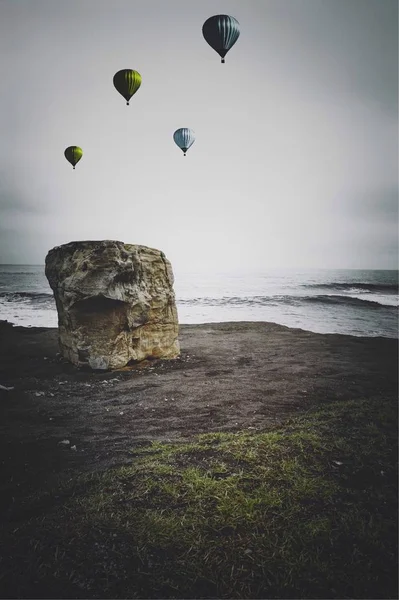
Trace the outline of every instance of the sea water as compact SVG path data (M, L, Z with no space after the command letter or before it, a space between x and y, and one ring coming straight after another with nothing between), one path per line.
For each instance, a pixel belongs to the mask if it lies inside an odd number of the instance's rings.
M336 333L371 337L378 336L398 338L398 270L282 270L270 269L257 273L175 273L175 290L179 321L183 324L241 321L267 321L319 333ZM57 327L57 313L53 295L44 273L44 265L0 265L0 319L7 320L17 325L49 327Z

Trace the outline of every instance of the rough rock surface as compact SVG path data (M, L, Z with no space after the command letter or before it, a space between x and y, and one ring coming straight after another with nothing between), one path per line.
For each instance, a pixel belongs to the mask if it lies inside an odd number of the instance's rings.
M58 314L59 345L62 355L77 366L89 365L92 369L110 369L122 367L131 361L139 361L149 358L174 358L179 355L178 330L178 320L173 287L174 278L170 263L161 251L143 246L125 244L118 241L82 241L69 243L51 249L46 258L45 274L54 293Z

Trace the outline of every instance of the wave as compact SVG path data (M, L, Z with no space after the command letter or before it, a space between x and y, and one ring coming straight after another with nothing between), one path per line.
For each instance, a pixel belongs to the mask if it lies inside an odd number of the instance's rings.
M52 293L36 292L0 292L0 300L3 299L7 302L19 302L23 301L40 302L44 302L54 300L54 297Z
M12 270L8 271L0 270L0 275L11 276L13 277L21 275L30 275L37 276L37 272L33 271L24 271Z
M272 297L256 296L251 297L223 297L219 298L207 297L201 297L185 299L176 298L176 303L179 305L184 305L221 306L227 305L230 306L244 306L273 304L276 305L281 303L280 297L276 296Z
M371 300L349 296L331 295L317 295L313 296L303 297L302 300L309 303L332 304L345 305L372 308L388 308L395 309L398 307L383 303L373 300Z
M398 293L398 284L388 283L384 284L380 283L378 284L362 282L333 282L335 283L313 284L304 284L301 286L307 288L337 290L348 291L353 293L366 292L373 292L389 294Z
M381 302L348 296L335 295L289 296L263 296L241 297L227 297L217 298L201 297L189 299L177 299L177 305L223 306L277 306L282 304L294 306L298 306L305 303L310 303L330 305L345 305L369 308L379 308L396 309L397 307Z
M203 297L176 299L177 305L200 306L252 307L267 306L279 306L283 305L294 306L299 306L305 304L334 305L349 306L369 308L379 308L396 309L397 306L381 301L375 300L375 296L371 299L355 297L347 295L331 294L325 294L321 295L307 295L303 296L297 295L250 296L243 297L239 296L225 297L213 298L215 297ZM0 292L0 302L42 304L55 305L53 293L38 292Z

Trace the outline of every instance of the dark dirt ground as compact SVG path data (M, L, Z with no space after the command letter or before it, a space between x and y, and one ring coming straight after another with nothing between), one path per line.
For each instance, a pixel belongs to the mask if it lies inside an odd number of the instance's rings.
M340 399L397 396L398 343L395 339L353 337L333 334L322 335L269 323L230 323L180 326L181 358L171 361L148 361L113 372L93 372L76 368L58 355L57 329L15 327L0 321L0 385L14 387L11 391L0 390L1 511L8 511L18 496L48 480L49 476L76 470L97 470L128 461L134 446L154 441L182 440L204 432L249 430L260 431L271 427L317 403ZM69 439L69 445L59 443Z

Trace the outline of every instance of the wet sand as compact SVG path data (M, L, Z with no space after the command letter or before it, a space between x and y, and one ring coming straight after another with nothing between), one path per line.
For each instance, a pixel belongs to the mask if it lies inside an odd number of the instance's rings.
M15 327L0 321L0 385L15 388L9 391L0 390L0 435L3 509L7 506L17 487L21 490L47 480L50 475L74 469L85 470L100 469L129 460L131 448L152 441L182 440L204 432L248 430L261 432L318 403L355 398L397 396L398 382L398 340L382 338L363 338L331 334L317 334L270 323L251 322L180 326L181 357L173 361L149 361L121 370L109 372L92 372L74 367L59 355L56 329ZM59 444L68 439L70 444Z

